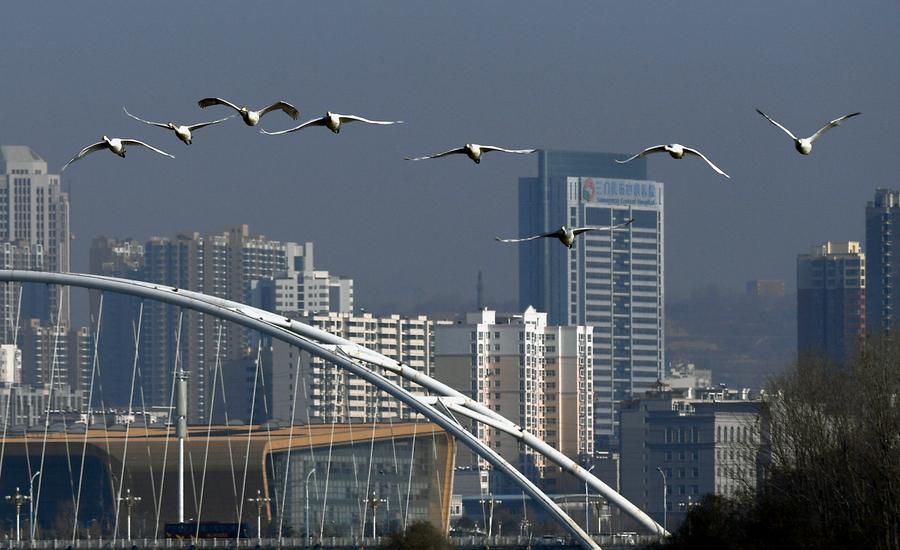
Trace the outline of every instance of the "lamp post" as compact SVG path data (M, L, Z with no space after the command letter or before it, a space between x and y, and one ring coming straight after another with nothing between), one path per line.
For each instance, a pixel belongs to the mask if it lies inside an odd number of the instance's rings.
M31 535L31 539L33 542L34 527L33 529L34 519L34 513L33 498L32 500L33 492L32 493L34 479L42 473L39 469L30 479L29 484L29 492L28 496L29 504L29 526Z
M667 478L664 472L661 467L657 466L657 470L662 477L663 483L663 527L665 531L668 531L667 526Z
M598 499L594 504L596 511L598 523L598 529L597 534L600 535L602 534L602 519L603 515L602 515L604 508L606 504L605 499Z
M263 507L271 500L269 497L261 497L261 490L257 489L257 497L253 498L248 498L247 501L250 502L255 503L257 507L257 523L258 539L261 543L261 515Z
M19 487L16 487L16 491L14 495L8 495L4 498L16 506L16 538L17 542L20 542L20 513L22 505L27 501L31 500L30 495L25 495L21 494Z
M138 496L132 496L130 488L126 490L126 497L119 497L119 501L124 501L127 511L127 540L132 540L131 535L131 523L132 509L136 504L142 500L142 498Z
M305 520L306 526L305 530L306 538L306 546L310 545L309 515L309 481L311 476L315 473L316 469L314 468L306 475L305 490Z
M376 533L377 515L377 507L383 502L385 502L385 499L379 498L377 497L374 491L368 501L368 503L372 508L373 512L372 521L372 527L373 539L377 539Z
M589 513L590 511L589 506L589 502L588 485L585 481L585 530L588 536L590 536L590 530ZM587 471L590 472L594 469L595 465L591 465Z

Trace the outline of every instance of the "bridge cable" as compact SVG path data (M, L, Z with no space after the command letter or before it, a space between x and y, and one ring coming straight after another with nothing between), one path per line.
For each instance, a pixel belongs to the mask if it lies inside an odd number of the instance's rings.
M160 516L165 483L166 468L170 436L173 425L173 420L175 384L179 370L179 359L181 347L181 335L183 323L183 308L179 308L178 324L176 330L175 354L173 366L169 405L168 406L168 415L165 432L165 436L163 454L163 460L160 473L160 485L159 500L156 507L154 530L154 542L158 541Z
M406 504L404 518L404 525L403 529L404 531L408 528L409 514L410 498L412 483L412 476L414 467L416 436L418 423L417 421L413 424L414 426L411 450L406 500Z
M129 394L128 413L125 419L125 434L123 450L122 466L120 473L119 486L115 503L115 519L113 533L113 545L117 541L118 535L119 518L121 506L122 492L125 479L125 472L127 461L127 455L131 421L130 420L133 414L133 402L139 352L140 340L142 329L142 322L144 306L144 302L142 299L139 311L135 342L131 386Z
M287 497L287 490L289 475L294 428L297 394L300 381L300 354L298 349L298 356L296 370L294 377L294 382L293 395L291 403L291 414L287 450L284 471L284 481L282 497L281 499L282 507L278 508L279 514L278 537L278 546L281 547L283 540L283 528ZM308 536L308 532L303 534ZM308 486L306 492L308 495Z
M33 522L31 526L31 538L34 539L35 531L35 527L37 520L44 475L43 475L49 426L50 413L52 408L53 388L55 380L55 374L57 362L57 349L59 337L59 326L61 319L61 313L63 301L60 298L56 321L56 328L51 363L50 382L47 400L47 406L43 439L39 472L42 474L39 477L37 497L34 503Z
M85 427L78 480L78 487L73 525L72 544L74 545L77 538L78 525L83 482L87 443L91 422L94 388L97 369L98 357L98 351L105 293L101 291L99 301L99 307L94 335L92 364Z
M11 404L14 398L14 391L16 388L11 385L10 392L6 405L6 411L4 419L2 444L0 442L0 479L2 479L2 470L4 462L5 450L7 434L7 430L10 425L9 419ZM20 283L13 332L13 346L17 348L17 341L20 318L23 288ZM8 286L15 283L7 283L6 287L8 293ZM12 379L15 380L15 374Z
M339 386L335 375L334 388L334 398L332 412L332 421L328 452L328 457L326 471L326 475L320 526L320 542L324 537L324 531L325 517L327 509L328 491L331 470L333 447L336 421L338 416L336 410L338 398L338 390ZM337 374L338 369L335 364L333 371Z
M238 518L238 531L236 535L236 544L240 543L240 525L242 522L242 516L244 501L246 490L247 474L251 442L251 437L253 429L253 421L256 399L261 358L261 343L259 343L257 352L254 381L250 411L250 415L247 433L247 441L245 455L245 460Z
M216 347L216 353L212 384L213 392L208 415L208 426L205 446L199 503L197 515L197 525L195 538L199 538L200 525L202 520L202 510L204 500L208 458L214 409L217 380L219 370L221 354L221 341L223 324L219 324Z

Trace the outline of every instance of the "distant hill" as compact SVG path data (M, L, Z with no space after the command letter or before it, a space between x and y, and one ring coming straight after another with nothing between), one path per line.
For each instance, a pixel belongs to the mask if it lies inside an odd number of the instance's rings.
M763 386L771 375L780 372L793 361L796 353L796 295L766 297L749 295L742 292L723 291L714 286L695 290L688 299L669 301L666 312L666 341L668 362L679 361L693 362L698 368L712 369L714 383L724 383L733 387L749 387L757 389Z

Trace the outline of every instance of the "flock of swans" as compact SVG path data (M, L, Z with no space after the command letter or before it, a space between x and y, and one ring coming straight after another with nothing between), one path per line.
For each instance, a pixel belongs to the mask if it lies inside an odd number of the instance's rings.
M194 131L205 127L220 124L238 115L247 126L256 126L264 115L276 111L281 111L294 120L299 118L301 112L287 101L278 101L259 110L252 110L244 106L240 107L230 101L215 97L200 99L198 103L201 108L219 105L235 110L236 114L208 122L186 125L154 122L137 117L122 107L127 115L141 123L173 131L178 139L188 145L192 143ZM284 135L314 126L324 126L337 135L343 125L355 122L376 125L402 124L403 121L372 120L360 116L341 114L328 111L324 116L309 120L289 129L271 132L261 129L263 135ZM136 145L144 147L159 154L174 158L171 154L139 140L130 138L110 138L104 134L101 140L84 148L63 166L61 171L65 171L69 165L93 152L106 149L123 158L126 154L126 146ZM578 235L591 231L620 229L631 225L633 218L617 225L570 228L564 225L555 231L522 238L495 239L504 243L518 243L544 238L555 238L568 248L572 248ZM532 154L538 149L509 149L496 146L468 143L463 146L432 155L404 158L410 161L434 159L458 154L464 155L479 165L483 155L489 152L498 152L516 154ZM698 157L704 161L716 172L727 178L731 177L697 149L674 143L649 147L631 157L615 162L623 164L650 154L666 152L674 159L680 159L687 155ZM830 121L808 138L798 138L784 126L757 108L760 115L787 134L793 141L795 148L800 154L808 155L812 152L813 143L829 130L839 125L845 120L862 114L856 111Z

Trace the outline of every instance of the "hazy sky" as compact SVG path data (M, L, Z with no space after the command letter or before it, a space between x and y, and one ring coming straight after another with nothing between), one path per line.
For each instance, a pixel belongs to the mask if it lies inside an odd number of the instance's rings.
M793 285L796 254L823 240L864 240L864 206L877 186L900 186L895 165L900 143L900 12L896 1L828 2L808 0L787 2L420 2L157 2L151 3L3 2L0 44L0 143L30 145L57 170L74 154L103 135L141 138L176 155L174 161L135 148L124 161L104 152L75 163L64 175L72 190L73 269L86 270L89 241L98 234L143 238L189 230L212 231L239 223L276 240L315 241L319 267L356 279L357 304L375 309L473 300L477 268L483 266L488 300L509 303L517 294L517 248L494 242L494 235L517 235L517 177L535 174L537 157L494 155L477 166L463 156L410 164L403 156L429 154L470 142L512 146L633 153L649 145L674 141L698 147L734 178L726 181L694 158L678 162L661 155L649 160L649 177L666 183L666 270L670 297L713 282L733 288L752 278L783 278ZM172 133L138 124L121 113L123 105L145 119L194 123L227 115L225 108L198 109L196 100L215 94L255 108L281 98L298 105L304 119L329 110L407 122L393 127L350 126L337 136L320 127L281 137L264 136L236 120L197 132L193 146L184 146ZM859 109L864 114L822 138L809 158L795 153L789 139L753 111L758 106L799 134L808 135L830 119ZM278 112L265 118L261 126L274 131L296 123Z

